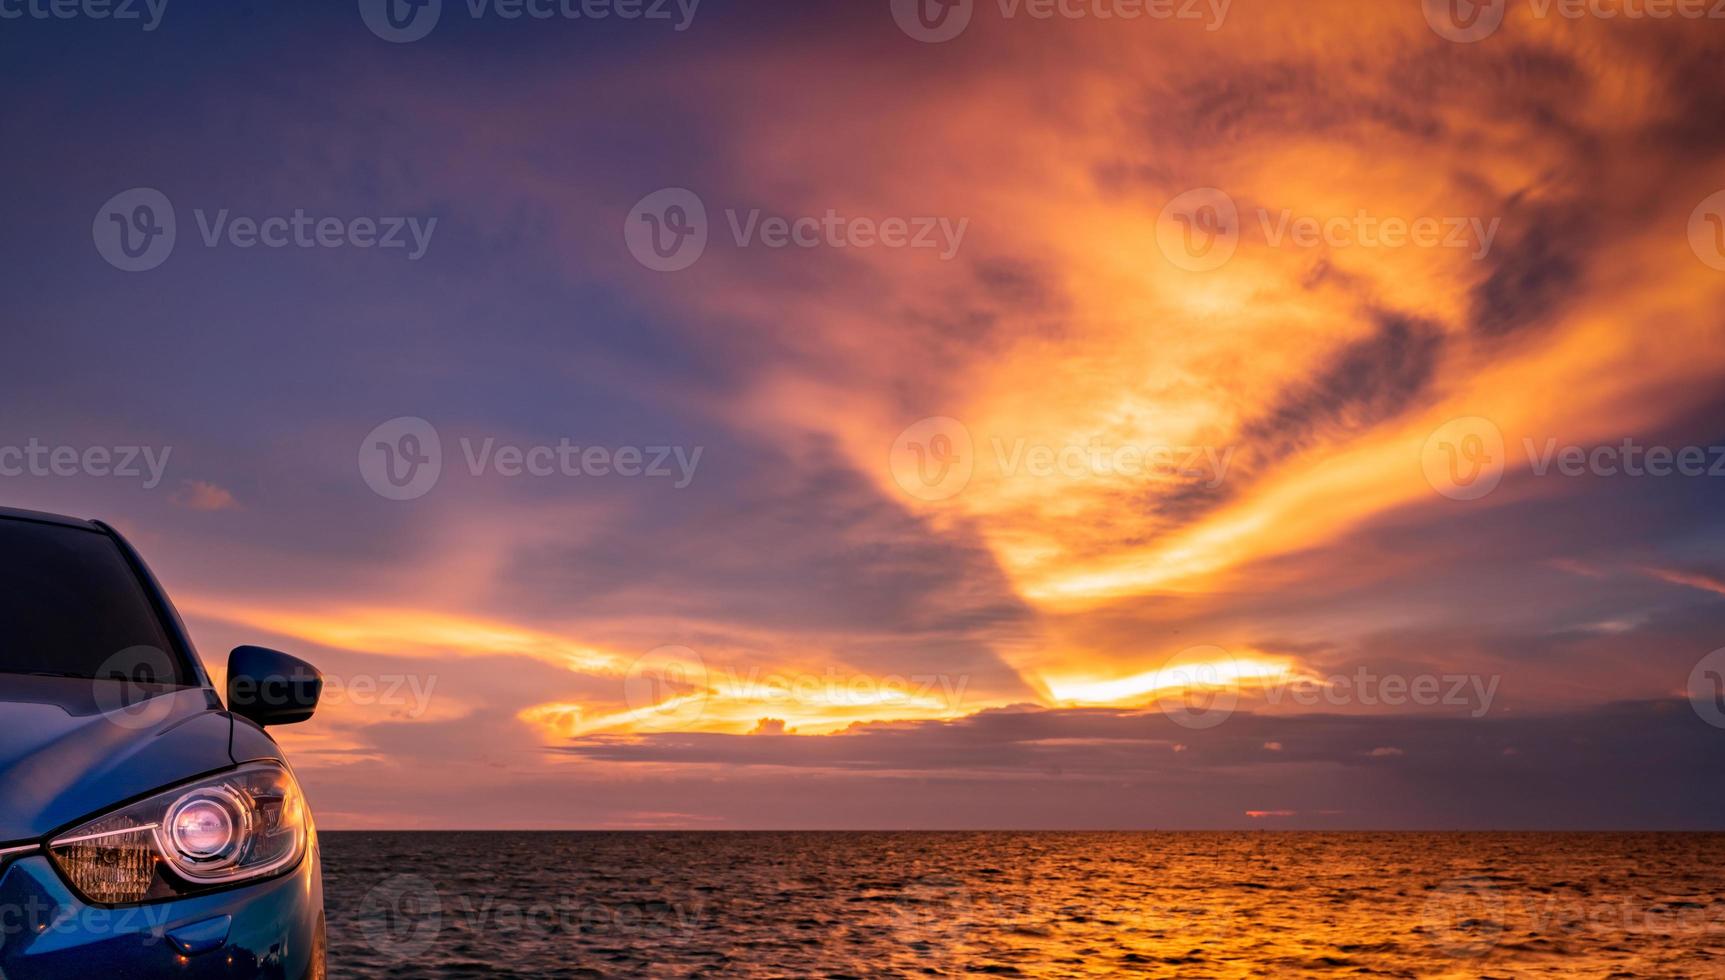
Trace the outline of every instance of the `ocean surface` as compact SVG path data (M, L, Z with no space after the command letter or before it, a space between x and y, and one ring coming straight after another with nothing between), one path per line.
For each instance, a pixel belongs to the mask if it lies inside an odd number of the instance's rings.
M1725 977L1725 835L1585 834L987 833L324 833L323 838L332 977L1100 977L1104 976Z

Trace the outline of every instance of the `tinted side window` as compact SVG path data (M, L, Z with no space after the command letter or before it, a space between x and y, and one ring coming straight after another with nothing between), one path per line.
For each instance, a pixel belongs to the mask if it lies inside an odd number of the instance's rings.
M184 671L142 586L114 540L95 531L0 518L0 672L65 674L80 677L109 676L117 664L133 675L140 662L154 675L135 680L184 685Z

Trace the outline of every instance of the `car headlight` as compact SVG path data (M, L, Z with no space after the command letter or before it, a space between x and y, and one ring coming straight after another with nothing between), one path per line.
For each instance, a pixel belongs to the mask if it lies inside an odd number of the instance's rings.
M303 855L307 845L307 815L300 789L288 769L276 763L257 763L171 789L88 822L57 837L50 844L50 854L69 883L87 901L108 906L182 897L203 890L266 877L292 868Z

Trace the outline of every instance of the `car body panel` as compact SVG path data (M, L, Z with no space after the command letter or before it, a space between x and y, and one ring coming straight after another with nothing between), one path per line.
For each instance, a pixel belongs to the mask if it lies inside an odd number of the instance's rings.
M0 972L9 980L63 980L68 977L177 978L239 980L307 980L321 972L323 909L320 857L314 833L308 853L293 872L260 883L168 902L109 909L85 905L70 891L43 853L12 859L0 872L0 907L12 911L0 925ZM220 941L188 956L175 940L189 933L209 934L198 928L224 916L230 919Z
M0 845L41 838L119 803L203 774L233 766L229 745L233 723L206 688L182 688L124 706L124 682L8 675L0 688Z
M0 518L77 528L111 536L129 562L186 667L190 686L143 690L128 682L0 673L0 913L0 980L88 977L319 980L324 976L324 924L320 853L314 824L308 823L307 852L297 865L273 877L176 899L109 908L86 904L68 887L44 849L51 837L143 796L247 762L287 760L265 729L226 710L172 605L139 556L116 531L100 523L0 507Z
M270 760L285 761L278 745L263 728L250 720L239 716L229 715L232 724L229 754L235 763L243 763Z

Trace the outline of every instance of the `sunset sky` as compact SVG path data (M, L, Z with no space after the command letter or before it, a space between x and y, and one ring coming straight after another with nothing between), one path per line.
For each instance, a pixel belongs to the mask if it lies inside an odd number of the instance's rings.
M384 40L351 4L169 4L154 31L118 21L0 20L5 350L0 447L155 447L162 480L29 471L0 474L0 504L109 519L152 561L216 671L233 645L258 642L307 657L335 681L316 720L278 731L326 828L1723 827L1725 716L1689 703L1725 633L1725 299L1725 37L1725 20L1567 17L1515 0L1489 37L1449 41L1441 4L1239 0L1167 18L1034 17L1026 7L977 0L956 37L930 39L905 3L707 1L665 20L511 19L450 0L425 38ZM403 220L405 247L246 247L211 223L295 215ZM173 203L177 240L158 268L125 272L102 249L107 201L149 187ZM442 446L442 475L412 500L373 491L378 441L401 448L402 418L425 420ZM555 447L603 447L612 472L508 476L498 447ZM1699 474L1637 475L1600 469L1623 446L1704 458ZM706 246L681 269L655 268L652 236L691 216ZM817 219L800 243L773 248L772 217ZM1235 708L1209 728L1182 712L1220 694ZM670 475L624 477L630 447ZM1431 677L1429 704L1385 692ZM1575 476L1558 463L1567 446L1590 460Z

